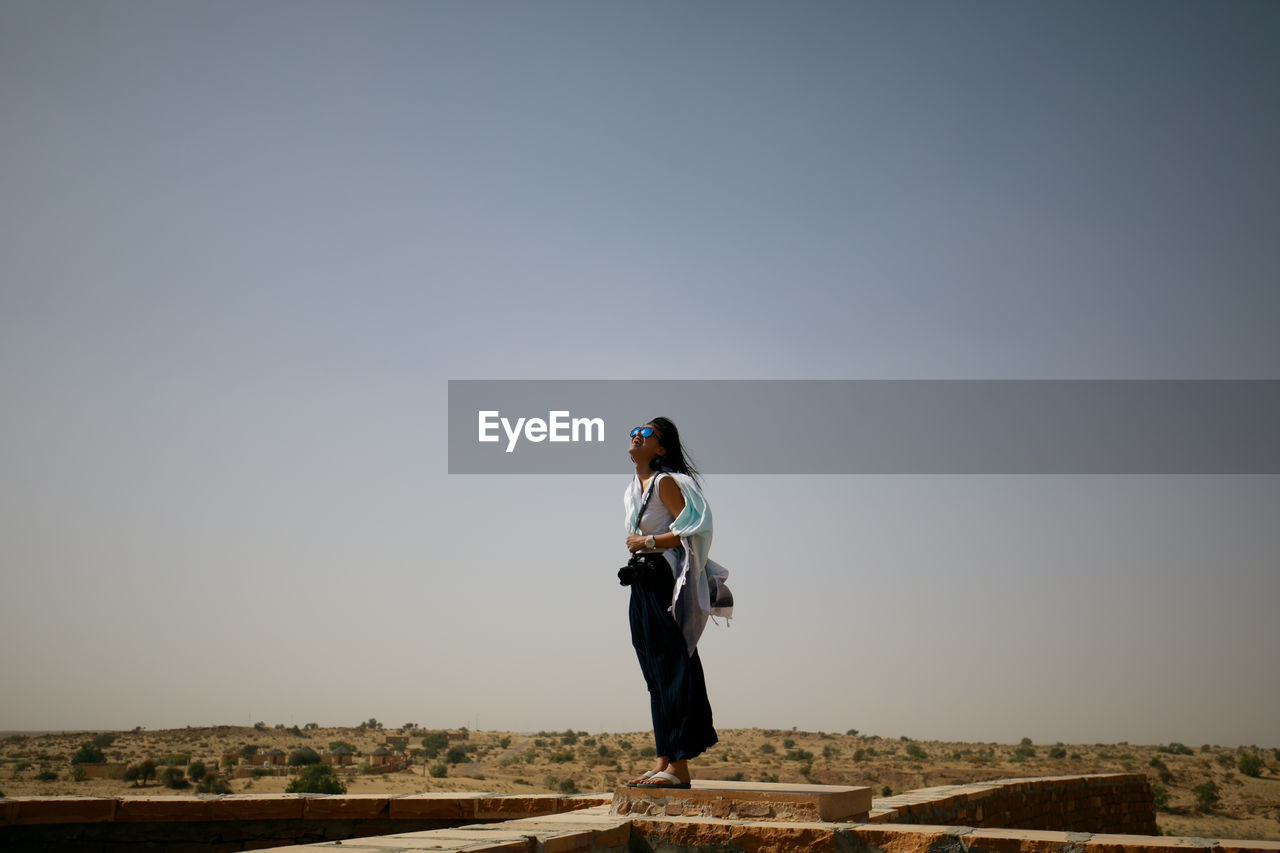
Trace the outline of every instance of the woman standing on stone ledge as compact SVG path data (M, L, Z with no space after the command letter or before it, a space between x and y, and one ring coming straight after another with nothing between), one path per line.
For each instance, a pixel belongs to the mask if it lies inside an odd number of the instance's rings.
M620 583L631 587L629 614L632 641L649 691L657 760L654 768L627 784L650 787L688 788L692 777L687 762L718 742L696 645L709 616L732 616L732 597L723 581L728 572L707 558L712 536L712 517L696 478L698 474L686 458L675 423L661 416L631 431L629 451L636 472L624 495L627 549L633 555L619 574Z

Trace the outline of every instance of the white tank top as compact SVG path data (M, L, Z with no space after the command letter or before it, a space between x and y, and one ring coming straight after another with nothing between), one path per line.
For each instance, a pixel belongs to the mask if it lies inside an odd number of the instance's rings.
M675 518L662 501L657 491L659 480L668 475L664 472L654 474L648 488L653 490L647 505L639 520L638 526L642 535L658 535L669 532ZM658 548L651 551L647 549L642 549L641 553L660 553L667 549ZM638 478L633 484L633 488L640 489ZM644 492L640 492L639 501L643 501Z

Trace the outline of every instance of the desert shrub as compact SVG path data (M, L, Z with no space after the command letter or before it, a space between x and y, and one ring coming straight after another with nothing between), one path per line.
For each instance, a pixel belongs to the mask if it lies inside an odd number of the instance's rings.
M470 762L471 760L464 748L456 746L449 749L446 754L445 762L449 764L457 764Z
M190 785L182 770L177 767L169 766L164 769L161 773L160 780L166 787L177 790L184 789Z
M295 724L288 729L289 733L293 734L295 736L300 737L304 736L302 730Z
M1028 737L1023 737L1020 742L1020 746L1033 746L1033 741Z
M253 726L255 730L260 731L266 731L267 727L264 721L258 721Z
M1239 756L1237 764L1237 769L1243 774L1250 777L1259 777L1264 767L1263 759L1258 755L1251 753L1244 753Z
M24 759L15 762L12 768L12 775L16 777L20 773L25 770L29 769L33 766L31 761Z
M249 758L257 754L259 747L256 745L251 744L243 746L240 750L240 755L244 758Z
M367 720L358 724L357 728L376 731L384 728L384 725L373 717L372 717Z
M1055 746L1049 750L1048 755L1049 759L1063 759L1067 757L1066 751L1064 748Z
M604 744L600 744L597 749L597 755L602 758L606 758L610 755L610 751L608 747Z
M1216 759L1221 766L1228 768L1233 768L1235 765L1235 759L1230 753L1221 753L1216 756Z
M448 744L447 736L441 732L434 732L422 738L422 743L426 757L431 758L437 757L441 752L447 748Z
M1069 760L1078 761L1082 760L1082 756L1078 753L1073 752L1069 756Z
M571 795L579 793L579 790L574 780L570 778L567 778L560 781L558 788L561 794Z
M322 763L322 757L313 749L305 746L290 753L287 760L288 766L301 766L312 765Z
M229 794L232 790L230 784L222 777L216 774L206 774L197 781L194 789L196 793L209 794Z
M838 752L835 748L830 745L824 745L822 752L823 758L828 760L836 756Z
M796 744L795 740L790 738L785 738L783 741L783 745L784 749L793 749Z
M116 735L111 733L101 733L92 737L92 744L102 749L104 749L110 746L116 739Z
M854 752L853 757L853 761L857 762L861 762L865 760L866 756L866 749L859 748Z
M1023 744L1014 749L1014 757L1017 759L1024 759L1034 757L1036 754L1035 750L1029 745Z
M846 735L851 736L856 736L859 734L859 730L855 729L856 728L851 728L846 731Z
M251 770L251 777L254 779L258 779L263 778L269 775L269 771L262 767L256 767Z
M84 763L105 763L106 758L101 749L92 743L87 742L82 744L71 760L71 765L78 765Z
M500 748L505 749L509 748L512 739L508 736L504 736L499 740L499 744Z
M777 753L777 749L772 743L765 743L760 746L759 751L763 754L769 755Z
M1166 810L1170 800L1170 795L1168 791L1163 785L1157 784L1153 784L1151 787L1153 798L1153 804L1156 810Z
M1196 798L1199 809L1204 812L1211 811L1220 801L1221 797L1219 788L1216 783L1210 780L1193 787L1192 792Z
M187 769L187 777L193 782L198 782L207 776L207 768L204 762L200 760L195 760L190 763Z
M73 781L80 782L86 778L86 773L82 764L73 764L71 767L70 776Z
M744 781L745 777L743 772L740 771L725 777L725 781Z
M553 763L567 763L575 760L575 754L571 751L552 753L549 757L549 761Z
M288 785L285 789L285 793L300 793L341 794L346 793L346 786L338 779L334 777L330 767L323 764L313 764L305 767Z
M435 778L443 778L447 776L447 768L445 764L441 763L436 763L429 768L429 774Z
M881 797L888 797L892 795L892 789L886 785L881 788Z
M1157 746L1156 750L1167 754L1184 755L1194 755L1193 750L1183 744L1176 742L1171 742L1170 744Z
M633 747L630 741L623 740L618 741L618 749L625 751L630 751Z
M549 745L546 739L539 738L535 738L534 743L535 747L543 748Z
M139 762L136 766L137 775L136 779L144 785L148 782L156 778L157 769L156 762L149 758Z
M57 780L59 774L49 769L44 769L35 776L36 780L41 781L52 781Z
M922 761L928 758L927 753L916 743L912 742L907 744L906 753L909 758L919 761Z
M566 730L560 737L561 744L566 745L573 745L577 743L578 739L578 735L572 730Z
M641 749L639 753L641 757L655 757L657 754L655 746L646 746Z
M784 756L784 760L795 761L804 761L808 762L812 760L814 756L812 752L801 749L790 749Z
M317 722L309 722L303 725L304 730L310 731L314 730L318 730L319 726Z
M190 760L190 754L169 754L163 759L163 763L167 766L186 766Z
M871 757L876 757L878 754L877 750L873 747L867 747L865 751L865 755Z
M587 746L594 746L598 743L594 737L588 737L583 739L582 740L582 745Z
M779 776L776 774L765 774L761 776L759 781L765 783L773 783L775 784L779 782Z

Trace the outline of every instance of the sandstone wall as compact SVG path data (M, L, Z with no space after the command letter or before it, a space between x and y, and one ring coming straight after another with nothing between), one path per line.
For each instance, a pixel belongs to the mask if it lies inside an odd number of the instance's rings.
M903 795L875 800L869 820L874 822L1149 835L1158 834L1151 788L1145 774L1091 774L1083 775L1002 780L972 785L944 786L916 790Z

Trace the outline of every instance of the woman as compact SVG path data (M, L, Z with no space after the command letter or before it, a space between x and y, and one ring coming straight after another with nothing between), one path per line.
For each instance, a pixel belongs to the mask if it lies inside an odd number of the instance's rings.
M732 602L722 581L728 572L707 558L712 532L711 514L701 493L693 466L686 459L675 424L666 418L658 418L632 430L629 451L636 473L624 496L627 529L626 546L632 557L618 575L623 584L632 587L629 611L632 640L649 691L657 757L654 768L627 784L669 788L689 788L692 777L687 762L718 742L706 693L704 674L696 646L709 615L731 616Z

